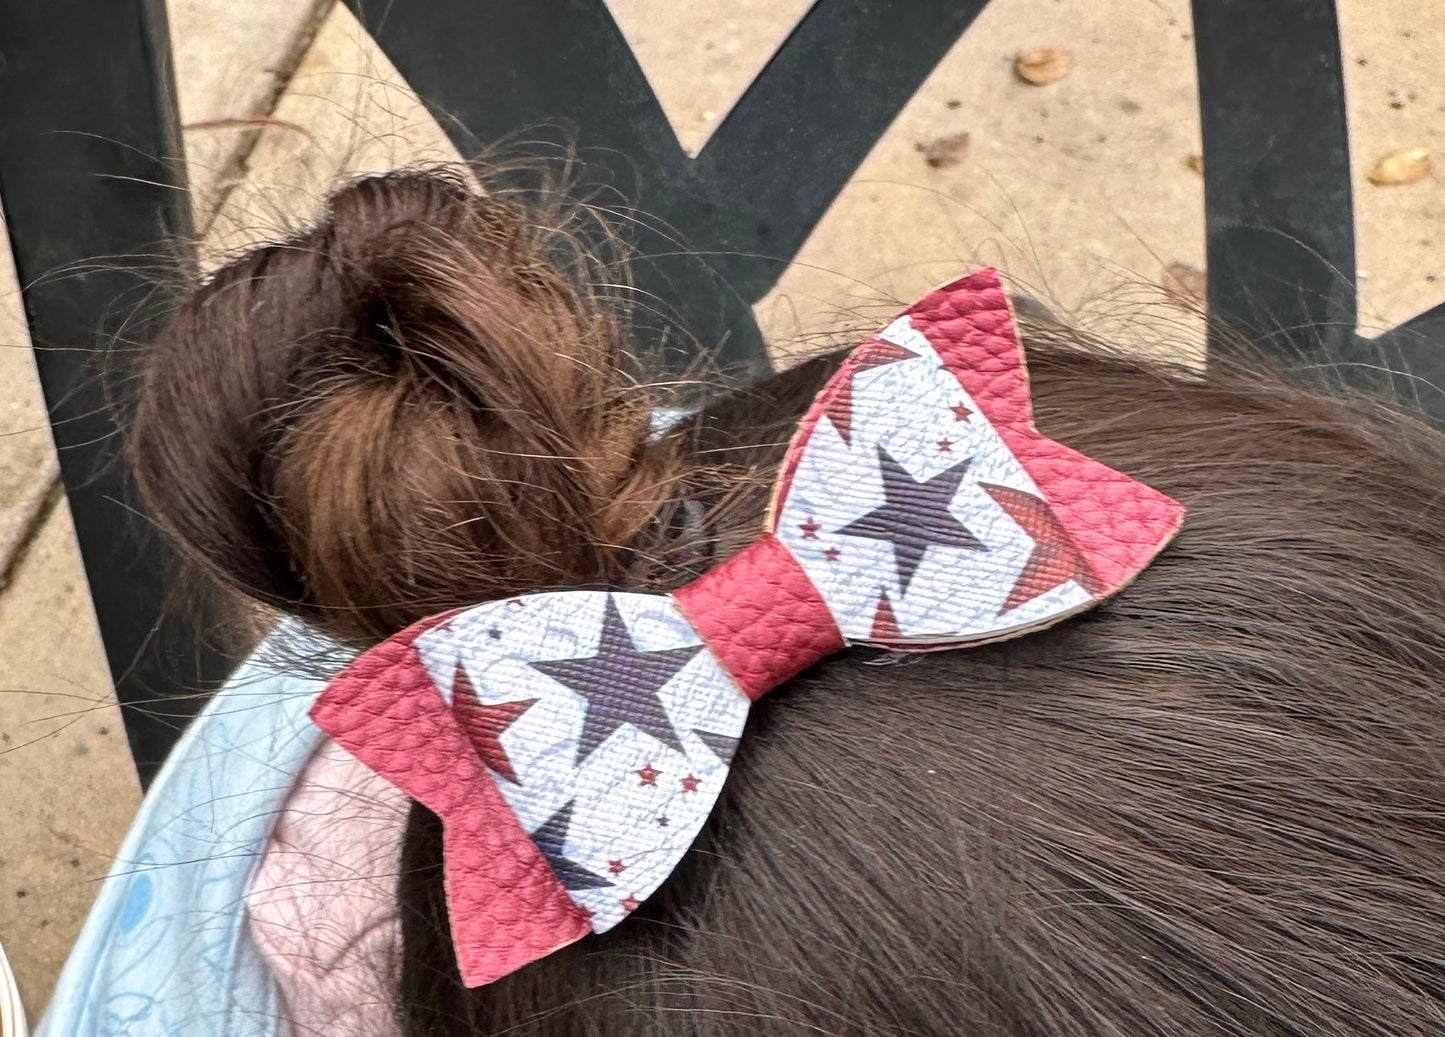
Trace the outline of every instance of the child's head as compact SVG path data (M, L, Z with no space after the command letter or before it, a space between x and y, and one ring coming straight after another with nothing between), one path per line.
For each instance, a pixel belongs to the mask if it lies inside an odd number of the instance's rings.
M1191 511L1183 534L1123 595L1060 627L1003 644L899 660L862 649L834 657L759 702L710 825L674 877L627 922L479 990L459 984L446 919L439 822L420 806L412 809L397 884L404 944L397 991L406 1034L670 1034L1434 1034L1445 1028L1445 721L1444 551L1433 502L1445 479L1445 442L1429 427L1370 405L1311 395L1265 370L1224 367L1194 377L1085 349L1056 327L1025 337L1042 431L1181 500ZM719 402L652 442L647 391L633 381L624 314L595 286L568 240L519 205L478 197L450 178L400 174L343 188L317 230L242 257L197 291L147 358L134 455L147 502L188 555L228 585L364 647L431 613L520 592L567 586L671 587L731 554L760 528L771 477L795 422L837 362L825 356Z

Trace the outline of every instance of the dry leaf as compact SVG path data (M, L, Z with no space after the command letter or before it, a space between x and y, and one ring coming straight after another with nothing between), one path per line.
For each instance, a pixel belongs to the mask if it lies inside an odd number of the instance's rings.
M1060 325L1064 322L1047 306L1035 297L1021 292L1009 293L1015 314L1019 317L1038 322Z
M1047 48L1017 54L1014 64L1014 70L1021 79L1033 85L1047 85L1059 81L1069 73L1073 64L1073 56L1071 52L1063 49Z
M1203 175L1204 171L1204 163L1203 156L1198 154L1191 154L1186 160L1186 166L1197 174Z
M965 156L970 140L969 133L963 132L916 144L916 150L923 153L925 161L931 168L945 168L959 164Z
M1368 175L1369 182L1377 186L1389 186L1410 184L1420 181L1431 173L1431 163L1428 151L1423 148L1411 148L1395 152L1380 160Z
M1165 269L1162 286L1167 299L1175 305L1192 310L1205 306L1207 287L1206 274L1197 268L1181 263L1170 263Z

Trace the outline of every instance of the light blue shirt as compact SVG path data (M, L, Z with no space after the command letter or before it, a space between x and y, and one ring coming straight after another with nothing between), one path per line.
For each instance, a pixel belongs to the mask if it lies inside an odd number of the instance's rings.
M245 925L244 899L281 806L323 736L306 714L326 680L294 674L297 657L327 659L308 668L319 674L333 673L345 661L336 648L291 619L282 623L243 664L184 733L147 794L67 962L35 1037L287 1037L289 1028L281 1016L278 990Z

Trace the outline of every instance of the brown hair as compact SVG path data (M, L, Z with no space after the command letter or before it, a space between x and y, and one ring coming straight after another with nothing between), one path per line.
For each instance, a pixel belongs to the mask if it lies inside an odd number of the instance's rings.
M858 649L833 658L760 701L713 819L677 874L629 921L478 991L460 986L447 933L437 819L413 807L399 882L404 951L398 1003L407 1037L442 1034L775 1034L1424 1035L1445 1031L1445 694L1445 557L1435 500L1445 481L1445 441L1428 426L1375 404L1316 395L1257 365L1215 365L1206 377L1116 357L1054 327L1027 336L1040 428L1180 499L1191 509L1185 532L1129 590L1085 616L1016 642L905 660ZM149 505L191 556L224 582L363 645L441 608L556 585L671 586L755 532L788 429L837 361L824 357L719 402L660 441L648 443L645 393L630 381L625 320L556 257L532 214L427 174L367 180L339 191L317 230L242 258L197 291L147 358L134 456ZM702 523L678 523L682 499L702 509Z
M251 252L221 269L180 310L146 358L133 440L134 468L147 503L187 556L259 601L296 612L344 640L364 645L458 601L480 601L542 586L616 582L626 577L619 547L633 540L668 494L656 455L643 447L650 420L649 398L633 382L619 329L620 307L592 290L585 256L563 222L538 220L513 205L476 194L457 175L408 173L364 180L332 195L326 217L311 232Z

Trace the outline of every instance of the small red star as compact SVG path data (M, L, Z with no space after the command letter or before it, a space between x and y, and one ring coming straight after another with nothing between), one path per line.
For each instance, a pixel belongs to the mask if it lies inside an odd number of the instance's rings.
M805 523L799 524L805 539L817 539L817 531L821 528L810 516Z
M684 792L697 793L700 782L700 779L692 775L689 775L681 779L681 785Z
M635 772L641 779L640 786L656 786L656 780L662 772L656 770L650 763L643 768Z
M841 552L837 547L830 547L824 552L824 556L828 562L836 562L840 556Z
M617 875L626 870L626 866L621 859L609 861L609 873Z
M1047 503L1035 495L1009 487L981 484L1010 517L1035 541L1033 551L1001 611L1007 612L1071 580L1076 582L1092 595L1101 593L1102 585Z
M973 412L965 405L961 403L952 407L955 421L967 422Z
M937 442L938 447L941 452L951 453L951 441L945 437L945 438Z
M630 895L622 901L622 905L625 911L629 913L633 912L640 906L640 902L634 896Z

